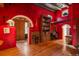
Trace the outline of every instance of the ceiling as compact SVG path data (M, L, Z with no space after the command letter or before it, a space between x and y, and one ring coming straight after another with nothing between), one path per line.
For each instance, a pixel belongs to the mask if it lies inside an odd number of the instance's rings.
M62 10L60 9L67 7L67 8L72 4L66 3L35 3L35 5L36 5L49 10L51 11L55 11L54 12L58 10Z
M60 10L65 7L68 7L72 4L66 3L33 3L38 6L49 10L52 11L57 12L55 11ZM13 5L15 4L7 3L9 4L5 4L5 6L8 6ZM4 7L4 3L0 3L0 7Z

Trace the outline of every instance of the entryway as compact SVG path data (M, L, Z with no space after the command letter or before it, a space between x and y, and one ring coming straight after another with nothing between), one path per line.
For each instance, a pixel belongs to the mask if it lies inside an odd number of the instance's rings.
M29 28L32 27L33 27L32 21L27 17L22 15L19 15L12 18L14 20L16 29L16 37L17 41L24 41L22 42L27 41L25 42L29 43L29 35L30 31Z
M65 24L62 26L62 30L63 38L62 36L63 40L63 44L66 45L71 45L71 32L70 34L71 31L70 30L71 26L67 24Z
M22 40L27 40L28 38L29 28L28 23L29 25L28 21L25 21L25 18L21 17L16 17L18 18L13 19L15 23L16 31L16 39L17 41Z
M64 24L62 27L62 31L63 37L62 35L63 43L63 51L69 53L67 51L67 47L69 47L73 49L75 49L75 48L72 44L72 37L70 29L72 27L68 24Z
M8 22L10 26L15 26L16 30L16 41L17 41L21 42L19 41L24 42L25 40L28 44L29 42L29 37L30 33L29 35L30 31L30 29L29 31L30 27L33 27L33 23L32 23L31 19L23 15L16 15L18 16L14 16L11 20L6 21Z

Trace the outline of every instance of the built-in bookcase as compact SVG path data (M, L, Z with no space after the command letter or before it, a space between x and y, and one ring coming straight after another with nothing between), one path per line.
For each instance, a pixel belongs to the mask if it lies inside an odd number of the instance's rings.
M50 40L50 26L51 18L46 16L42 16L41 21L41 40L45 42L46 41Z

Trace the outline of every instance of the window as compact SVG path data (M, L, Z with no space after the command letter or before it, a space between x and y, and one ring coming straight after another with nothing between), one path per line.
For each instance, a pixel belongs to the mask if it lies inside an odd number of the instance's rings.
M62 17L67 16L68 16L68 9L67 9L63 11L62 12Z

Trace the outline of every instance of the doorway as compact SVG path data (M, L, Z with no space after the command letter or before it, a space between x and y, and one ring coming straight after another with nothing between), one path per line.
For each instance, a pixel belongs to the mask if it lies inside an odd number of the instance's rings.
M71 31L70 30L71 26L67 24L66 24L62 26L62 32L63 36L62 37L64 46L65 45L71 45L71 38L72 40L71 35Z
M22 47L22 51L24 52L28 49L27 48L26 49L27 45L31 43L30 41L30 37L31 33L30 35L31 31L30 33L30 28L33 27L33 23L32 23L31 19L23 15L18 15L16 16L6 22L9 23L10 26L15 26L16 30L16 44L17 48L21 49Z
M30 44L30 40L29 39L31 39L29 38L30 37L30 34L29 33L30 33L30 28L33 27L33 24L30 18L27 17L23 15L18 15L14 17L11 20L13 20L14 22L16 24L14 25L16 27L16 39L17 41L21 41L22 42L22 41L24 42L24 41L26 42L27 41L28 44ZM25 40L26 40L26 41Z
M22 40L20 41L27 40L28 39L28 35L29 31L28 32L29 26L28 25L28 21L25 21L25 18L21 17L18 17L14 19L16 30L16 40L18 41Z

